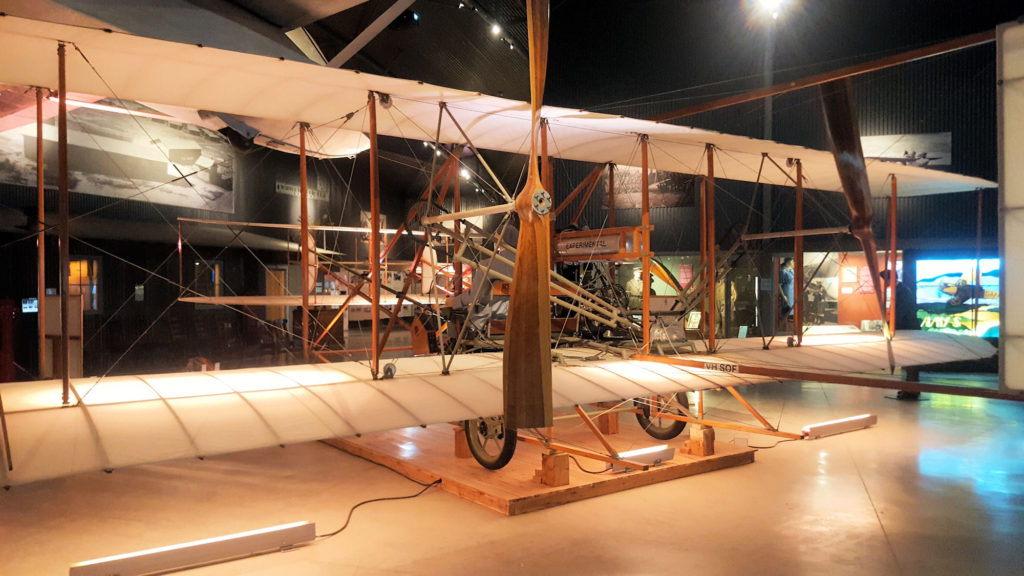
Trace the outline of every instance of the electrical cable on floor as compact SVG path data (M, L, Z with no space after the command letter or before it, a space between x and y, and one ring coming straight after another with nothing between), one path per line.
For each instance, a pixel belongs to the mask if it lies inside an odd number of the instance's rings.
M599 475L612 470L612 466L609 464L605 469L597 471L589 470L582 466L578 460L573 456L569 454L569 457L576 465L581 471L588 474Z
M423 486L417 493L409 495L402 496L380 497L362 501L351 507L344 523L341 527L334 531L316 536L317 541L323 540L339 534L347 528L351 520L353 514L355 510L364 505L376 502L410 499L420 496L432 487L440 484L442 480L440 478L432 482Z
M429 488L439 485L443 480L440 478L428 483L421 482L407 475L383 465L379 463L359 455L350 453L339 447L325 441L319 441L319 443L345 453L356 457L391 471L414 483L423 487L415 494L402 496L380 497L363 501L358 503L351 507L344 523L340 528L332 532L315 536L317 541L319 541L336 535L346 529L350 522L353 514L356 509L364 505L376 502L396 500L412 499L421 495L426 492Z
M782 443L787 442L795 441L799 439L793 438L784 439L777 441L773 444L768 446L760 446L747 444L750 448L761 449L770 449L775 447Z

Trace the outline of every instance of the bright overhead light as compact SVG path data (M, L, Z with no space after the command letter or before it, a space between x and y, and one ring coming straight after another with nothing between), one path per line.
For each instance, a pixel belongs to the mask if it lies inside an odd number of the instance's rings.
M470 175L467 169L463 168L460 170L460 174L463 179L469 179Z
M758 0L758 4L762 12L771 16L772 19L778 19L779 16L784 6L786 0Z
M492 25L491 30L492 35L497 36L501 34L502 30L501 26L496 23Z

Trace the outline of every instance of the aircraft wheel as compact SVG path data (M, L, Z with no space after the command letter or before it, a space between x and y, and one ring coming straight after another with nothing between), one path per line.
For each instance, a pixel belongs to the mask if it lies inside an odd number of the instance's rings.
M669 440L675 438L685 429L687 422L663 418L651 418L651 407L657 407L655 411L679 415L683 415L683 412L677 404L670 401L675 396L677 402L685 408L689 409L689 402L685 392L673 396L659 396L639 398L634 399L635 406L640 410L636 415L637 421L645 431L654 438L662 440Z
M514 453L517 441L517 435L515 429L506 429L502 416L463 421L463 425L470 451L476 461L485 468L495 470L502 468L510 461Z

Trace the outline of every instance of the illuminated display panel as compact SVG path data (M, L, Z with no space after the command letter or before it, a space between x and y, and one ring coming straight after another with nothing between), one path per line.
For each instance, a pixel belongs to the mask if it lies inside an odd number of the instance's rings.
M974 335L980 337L995 338L999 336L999 289L1001 263L998 258L979 259L940 259L918 260L916 264L916 287L917 316L922 330Z

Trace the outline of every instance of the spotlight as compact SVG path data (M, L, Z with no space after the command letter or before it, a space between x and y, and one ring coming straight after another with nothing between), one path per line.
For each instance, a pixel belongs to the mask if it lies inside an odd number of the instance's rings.
M492 35L497 36L498 36L502 33L502 29L500 25L496 23L492 25L491 30Z

